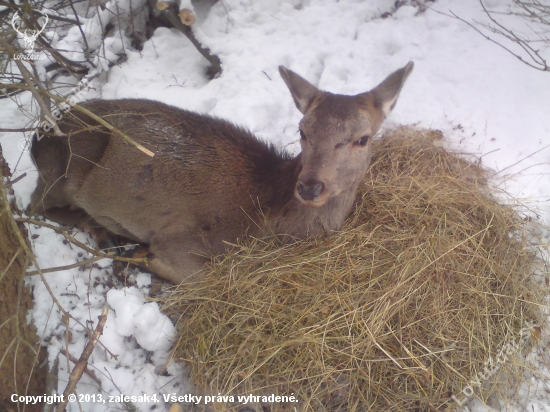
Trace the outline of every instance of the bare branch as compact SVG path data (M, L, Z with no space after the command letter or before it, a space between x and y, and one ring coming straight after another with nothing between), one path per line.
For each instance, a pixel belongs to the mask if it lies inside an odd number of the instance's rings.
M547 60L538 49L532 46L532 44L545 43L548 50L550 44L550 40L541 29L536 29L530 28L538 38L534 40L518 34L513 30L508 28L503 24L497 21L493 15L499 14L519 16L528 21L550 26L550 18L546 19L545 15L550 17L550 6L541 4L538 0L527 2L520 0L513 0L515 5L526 11L523 13L515 13L510 10L508 13L489 11L486 7L482 0L479 0L481 6L491 22L494 26L475 21L473 22L494 34L504 37L508 41L515 44L523 50L528 57L528 60L498 41L490 37L472 23L460 17L451 10L449 11L453 17L465 23L476 31L486 39L502 48L514 56L523 63L539 71L550 71L550 67ZM430 7L430 9L440 14L450 16Z
M64 135L59 128L52 115L50 109L46 104L35 87L33 83L33 76L27 69L21 61L14 59L15 63L19 69L24 79L29 91L33 94L33 96L41 107L42 113L41 117L45 117L52 125L56 134L56 135L60 136ZM7 42L0 36L0 42L12 57L16 54L16 50Z
M5 209L0 211L0 213L7 213L10 217L9 221L16 236L21 246L31 262L34 264L38 271L41 279L50 297L56 306L63 315L72 319L90 333L92 333L90 329L78 319L72 316L61 304L53 292L46 279L43 272L41 270L35 255L30 248L19 228L10 208L8 199L4 188L2 179L0 179L0 196L2 200L1 204L5 204ZM115 359L118 359L118 355L113 353L100 342L99 342L110 356Z
M66 240L98 258L98 260L105 258L111 259L117 261L135 264L147 262L147 258L128 258L114 255L113 253L105 253L100 250L97 250L89 247L68 234L63 229L49 224L45 222L29 218L16 218L16 221L19 222L28 223L48 228L64 236ZM45 273L46 269L43 270ZM36 274L34 273L28 273L31 274Z
M77 104L69 102L68 100L63 97L49 93L51 97L57 100L71 105L75 109L80 112L85 114L112 132L119 135L128 143L134 146L141 151L146 154L152 157L156 154L151 151L135 141L117 128L113 126L107 122L101 117L96 115L87 109Z
M497 29L488 25L482 25L494 33L501 35L520 46L528 55L534 61L535 65L530 64L518 55L512 52L511 53L524 63L541 71L550 71L550 68L544 58L540 55L539 51L530 46L531 40L521 37L512 30L507 28L495 19L490 11L488 11L482 0L479 0L484 11L493 24L500 28L500 30ZM527 7L527 3L522 3L523 7ZM515 0L516 5L520 0ZM495 42L495 43L500 45L499 43ZM547 43L548 39L546 39Z
M85 266L105 258L97 256L93 256L95 257L71 264L67 265L48 268L40 269L40 272L38 270L27 272L25 276L30 276L40 274L38 273L51 273L63 271Z
M84 370L84 374L85 373L93 380L99 385L101 386L101 381L97 377L93 371L86 367ZM60 353L70 360L70 362L71 362L76 365L79 361L79 359L77 359L69 353L64 349L60 349Z
M12 129L8 128L0 128L0 132L12 133L17 132L28 132L33 131L37 128L16 128Z
M77 384L85 370L88 363L88 360L92 353L99 339L103 332L103 329L107 319L108 311L108 307L104 305L101 316L100 314L98 324L94 332L87 343L69 378L69 381L63 395L63 401L58 406L56 410L58 412L63 412L68 402L68 396L74 392Z
M536 65L531 63L508 48L507 47L488 36L471 23L465 20L457 15L452 11L449 12L457 19L465 23L475 30L486 39L492 42L505 50L514 56L518 59L523 63L535 69L543 71L548 71L548 66L544 65L545 67L541 68Z

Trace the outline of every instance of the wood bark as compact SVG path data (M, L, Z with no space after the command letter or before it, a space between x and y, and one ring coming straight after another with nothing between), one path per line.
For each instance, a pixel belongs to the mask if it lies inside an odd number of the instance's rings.
M47 365L45 365L46 353L45 349L40 347L35 327L27 324L26 316L33 303L31 293L24 285L24 275L26 270L28 259L15 234L13 216L7 212L12 205L6 204L6 196L0 196L0 412L7 411L18 411L37 412L43 410L43 402L32 405L11 402L12 395L44 395L46 391L46 385ZM2 151L0 146L0 189L6 193L5 180L9 175L9 169L2 156ZM19 228L24 231L24 227L20 223Z

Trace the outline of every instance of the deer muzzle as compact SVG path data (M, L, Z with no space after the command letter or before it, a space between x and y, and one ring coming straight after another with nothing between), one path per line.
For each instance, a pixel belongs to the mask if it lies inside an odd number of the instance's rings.
M322 196L324 191L325 187L324 183L318 180L314 179L309 179L305 181L298 181L296 188L296 196L305 204L309 206L321 206L326 202L325 196Z

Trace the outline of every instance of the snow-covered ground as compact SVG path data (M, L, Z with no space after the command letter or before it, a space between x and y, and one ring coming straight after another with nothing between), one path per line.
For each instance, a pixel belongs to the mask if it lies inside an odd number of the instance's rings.
M126 49L128 60L95 80L85 98L152 98L175 106L222 117L249 128L259 136L296 153L300 115L276 69L281 64L298 73L322 89L345 95L366 91L412 59L416 66L404 87L396 107L385 123L387 127L410 124L442 130L449 149L478 155L484 165L495 170L494 182L513 197L520 199L526 212L550 225L550 74L532 69L451 15L450 10L468 22L488 20L477 0L436 0L425 11L407 4L383 19L382 14L393 11L395 0L354 1L350 0L221 0L209 9L197 9L196 37L222 59L222 76L209 82L204 74L207 63L179 31L159 27L140 52ZM109 261L105 260L86 270L74 269L46 276L61 304L83 323L96 322L105 301L111 309L103 337L91 358L90 369L94 370L104 392L98 392L98 384L85 375L78 387L79 393L99 394L152 395L156 393L161 402L134 403L140 409L166 407L161 394L191 394L190 383L180 376L180 367L173 364L163 371L174 329L169 320L159 312L157 304L145 302L150 278L147 274L136 275L135 286L125 287L110 278ZM33 278L36 307L29 316L49 344L49 354L52 364L62 349L78 359L85 343L84 327L70 321L70 342L66 343L66 325L38 278ZM520 390L501 402L502 411L550 411L550 377L548 358L535 351L531 356L536 371L527 377ZM34 248L42 268L68 264L88 257L77 249L64 244L60 235L30 225ZM29 175L14 186L19 205L28 203L37 176L27 152L20 151L22 134L4 133L0 137L5 156L16 175L25 172ZM26 119L9 99L0 100L0 127L24 127ZM508 26L533 37L532 28L516 17L507 16ZM506 12L510 0L485 0L488 8ZM66 386L67 359L60 357L59 391ZM84 403L84 411L105 410L105 404ZM491 410L478 403L468 405L475 411ZM541 42L540 49L550 61L550 49ZM22 94L21 103L29 105L31 96ZM548 232L541 239L548 247ZM79 239L94 242L79 233ZM119 356L114 359L104 348Z

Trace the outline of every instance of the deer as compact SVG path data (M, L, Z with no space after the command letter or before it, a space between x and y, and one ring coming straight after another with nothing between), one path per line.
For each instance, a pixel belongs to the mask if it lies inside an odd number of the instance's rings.
M153 157L147 156L85 114L72 110L59 124L64 136L33 137L31 153L39 173L38 185L31 197L30 214L39 214L60 224L77 225L83 221L93 222L113 234L149 246L147 270L168 281L177 284L199 281L209 256L226 253L228 246L247 234L258 236L276 235L295 240L341 229L353 206L357 192L371 162L373 137L395 105L403 85L413 69L413 61L393 73L372 90L355 95L342 95L320 90L298 74L280 65L279 72L303 118L299 123L301 153L294 157L257 138L249 131L226 120L185 110L156 101L143 99L91 100L80 104L155 153Z

